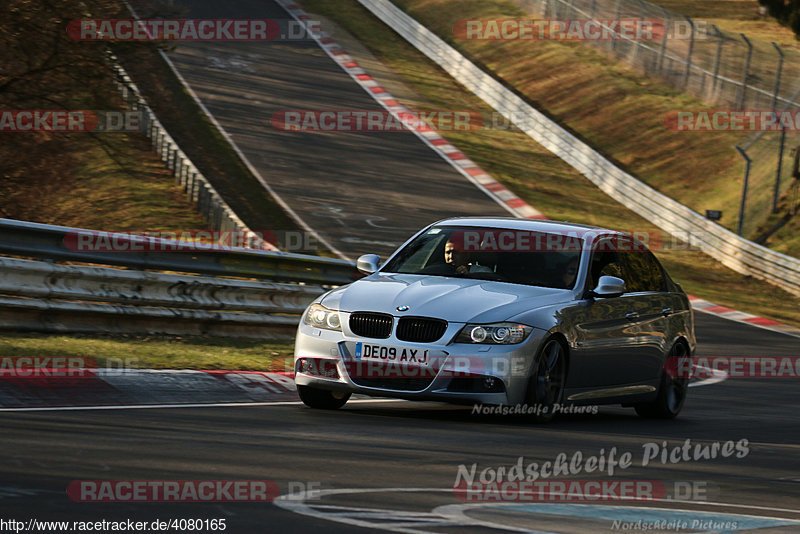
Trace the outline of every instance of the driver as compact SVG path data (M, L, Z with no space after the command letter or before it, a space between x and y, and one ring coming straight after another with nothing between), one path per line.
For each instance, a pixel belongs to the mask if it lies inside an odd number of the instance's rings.
M564 288L570 288L574 283L577 276L578 268L578 258L576 257L571 259L567 265L566 265L562 274L562 282Z
M451 266L456 273L461 274L484 272L492 272L492 269L486 266L480 265L472 258L471 254L458 248L452 241L448 241L445 246L444 253L445 263Z

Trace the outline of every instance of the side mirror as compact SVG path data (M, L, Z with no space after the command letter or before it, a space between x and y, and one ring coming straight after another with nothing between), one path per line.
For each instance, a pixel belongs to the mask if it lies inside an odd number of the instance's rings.
M374 254L367 254L359 257L356 264L357 270L364 274L372 274L378 270L379 264L380 259L378 255Z
M611 276L601 276L597 286L591 293L594 296L602 298L620 297L626 291L624 280Z

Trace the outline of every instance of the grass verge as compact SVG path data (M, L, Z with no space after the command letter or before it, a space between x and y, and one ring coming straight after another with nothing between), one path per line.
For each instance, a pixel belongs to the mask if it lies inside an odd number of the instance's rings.
M649 0L655 4L661 6L677 14L683 14L699 20L704 20L716 25L722 30L738 33L744 33L750 37L761 40L775 42L783 47L800 49L800 44L793 31L769 15L760 15L758 0Z
M519 131L483 128L472 132L441 132L468 156L521 197L551 218L633 231L658 231L654 225L612 200L568 165ZM302 5L308 12L330 18L363 44L419 95L413 108L426 111L439 110L474 110L487 115L492 110L357 3L343 4L335 0L303 0ZM730 271L708 256L697 251L676 249L668 244L656 252L671 274L690 293L727 306L800 326L800 299L764 282ZM647 84L639 91L648 99L665 95L679 99L685 97L619 69L626 84L634 79ZM439 0L423 2L398 2L430 7L429 17L435 18L439 8L445 9ZM470 6L486 6L495 2L459 2L463 8L457 16L463 18L471 15ZM589 49L574 49L575 54L585 54L609 63ZM577 91L589 99L592 88L579 87ZM602 97L613 103L613 92ZM656 96L650 96L650 85L655 87ZM544 66L539 72L548 73ZM612 70L619 68L607 65Z
M18 141L25 148L24 161L14 165L0 185L1 212L3 217L28 221L96 229L127 231L140 230L203 230L207 225L150 147L149 142L141 135L114 133L93 135L82 133L49 138L42 134L5 134L9 137L27 135L32 136ZM9 143L0 149L0 154L20 149L16 139L9 139Z
M0 339L0 357L40 356L45 357L79 357L92 358L99 368L117 368L123 367L157 369L212 369L278 371L288 370L285 363L293 358L294 341L270 341L235 338L169 337L159 336L111 335L73 335L26 333L4 333Z

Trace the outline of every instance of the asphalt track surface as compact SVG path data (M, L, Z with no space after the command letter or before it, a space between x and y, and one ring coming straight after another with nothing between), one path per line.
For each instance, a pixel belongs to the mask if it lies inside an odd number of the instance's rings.
M267 406L61 411L34 413L1 413L3 464L0 476L2 518L89 521L129 519L147 521L181 518L226 518L229 532L361 532L352 521L365 521L374 529L411 521L416 532L502 532L498 525L552 532L610 532L612 520L586 517L587 508L572 504L561 517L529 511L486 508L467 514L497 526L464 526L437 507L464 505L451 491L459 465L478 463L478 469L513 465L521 455L527 463L552 460L560 453L600 454L600 449L632 452L633 466L615 473L614 480L657 480L674 489L674 481L696 483L706 488L705 501L646 503L651 508L689 510L684 517L704 517L700 512L800 520L800 450L798 446L797 379L732 379L713 385L693 388L682 415L674 421L660 422L638 418L630 408L602 407L598 415L566 415L548 425L534 425L510 417L473 415L469 408L442 404L358 399L337 412L320 412L292 402ZM284 494L306 482L324 490L370 490L365 492L325 495L309 502L315 516L267 503L73 503L64 492L73 480L274 480ZM699 331L703 354L727 354L733 345L740 356L796 355L797 339L704 316ZM641 466L644 442L680 446L687 438L702 444L748 439L748 456ZM647 516L638 508L615 511L631 522ZM800 523L795 523L762 532L798 532ZM596 473L572 478L602 480L610 478ZM600 503L638 507L637 503Z
M385 256L424 225L449 216L510 216L509 212L469 182L411 132L292 132L275 129L271 124L273 113L289 110L377 111L383 109L311 40L278 40L271 42L212 42L182 43L170 56L180 73L274 191L333 246L351 257L372 252ZM279 5L264 0L239 0L235 2L185 1L186 18L265 18L283 20L292 18Z
M798 379L735 379L693 389L680 417L668 423L641 419L630 409L603 407L597 415L565 415L548 425L535 425L513 418L473 414L465 407L367 399L354 401L338 412L314 411L294 402L237 407L134 409L0 413L2 464L0 471L0 519L89 521L114 520L226 519L227 532L367 532L376 529L423 532L499 532L503 531L609 532L616 517L631 521L659 518L708 519L708 512L737 515L726 519L762 532L799 532L800 523L776 525L763 517L800 521L800 427ZM238 55L257 54L248 64L268 78L208 68L199 49L183 46L175 56L180 65L198 65L186 78L208 94L208 107L287 200L297 206L313 227L320 228L350 253L363 246L384 251L375 242L397 242L428 219L460 213L497 215L499 208L409 134L395 134L377 143L374 135L283 134L263 129L271 109L375 108L375 104L311 43L272 44L267 47L246 43ZM695 502L601 503L603 513L587 505L465 508L452 491L459 464L482 468L513 465L520 456L528 463L552 460L560 453L594 455L612 448L633 453L633 466L616 472L613 479L662 480L669 489L675 481L698 483L708 494ZM308 484L325 491L308 499L266 503L74 503L64 490L74 480L273 480L284 494ZM697 313L698 355L797 356L800 343L796 338ZM680 446L687 439L703 444L748 439L747 456L640 466L645 442ZM281 9L269 2L195 2L190 17L286 18ZM378 199L362 184L366 181L383 190ZM644 508L685 511L670 516ZM574 479L609 479L596 473Z

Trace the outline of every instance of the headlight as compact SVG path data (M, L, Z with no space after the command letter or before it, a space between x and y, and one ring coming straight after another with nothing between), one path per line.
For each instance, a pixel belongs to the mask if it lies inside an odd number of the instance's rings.
M341 331L341 321L338 311L329 309L319 304L314 304L309 307L304 319L304 323L307 325L319 328L337 331Z
M460 331L455 340L458 343L487 344L517 344L525 340L532 330L532 327L526 325L511 323L495 323L486 325L472 324L468 324Z

